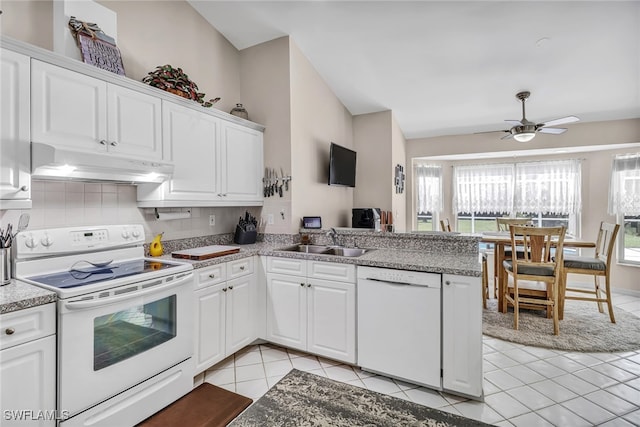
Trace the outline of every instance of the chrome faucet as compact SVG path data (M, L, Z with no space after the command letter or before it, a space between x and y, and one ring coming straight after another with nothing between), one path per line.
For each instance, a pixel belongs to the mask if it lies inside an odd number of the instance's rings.
M327 236L331 237L333 244L333 246L339 246L338 235L335 229L335 228L331 227L329 232L327 232Z

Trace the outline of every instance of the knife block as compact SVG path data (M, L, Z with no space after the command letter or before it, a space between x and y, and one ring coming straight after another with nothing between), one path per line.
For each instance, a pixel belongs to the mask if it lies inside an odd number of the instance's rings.
M246 231L242 229L238 224L236 227L234 238L234 243L241 244L252 244L256 242L257 234L257 230Z

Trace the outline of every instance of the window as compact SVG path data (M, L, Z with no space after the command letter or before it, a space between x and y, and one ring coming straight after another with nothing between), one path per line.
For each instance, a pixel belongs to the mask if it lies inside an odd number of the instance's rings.
M415 177L417 200L417 223L415 229L419 231L423 231L438 230L438 214L443 210L442 195L442 170L441 166L436 165L418 164L414 166L415 172Z
M581 204L581 168L579 160L562 160L564 161L528 162L509 164L467 165L454 167L454 196L453 205L457 215L457 230L467 232L495 231L495 218L504 216L521 217L530 217L539 226L565 225L569 234L578 235L579 215Z
M640 265L640 153L616 156L613 161L609 195L609 214L617 215L621 226L618 239L618 258L620 262Z

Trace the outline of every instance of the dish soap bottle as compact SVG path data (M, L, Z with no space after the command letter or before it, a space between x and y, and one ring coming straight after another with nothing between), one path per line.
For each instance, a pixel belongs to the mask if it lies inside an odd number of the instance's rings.
M158 257L163 255L163 247L161 241L161 239L163 235L163 233L157 234L150 244L149 251L150 256L154 257Z

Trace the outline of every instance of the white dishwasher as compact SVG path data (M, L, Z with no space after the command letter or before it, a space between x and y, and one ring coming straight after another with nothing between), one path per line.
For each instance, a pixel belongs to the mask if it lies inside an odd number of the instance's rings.
M378 373L441 390L441 274L367 267L358 267L357 301L358 321L358 365L365 370Z

